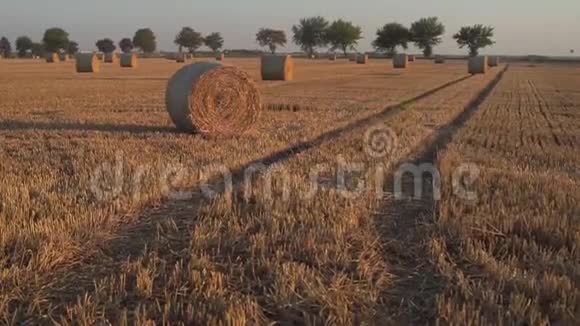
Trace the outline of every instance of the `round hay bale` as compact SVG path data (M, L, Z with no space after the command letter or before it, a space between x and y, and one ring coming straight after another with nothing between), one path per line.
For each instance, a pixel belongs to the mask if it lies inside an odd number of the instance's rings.
M357 56L357 64L367 64L368 62L368 55L364 54L366 55L361 55Z
M490 56L488 59L488 63L489 67L496 67L498 66L500 62L500 58L497 56Z
M99 72L100 68L98 57L93 53L77 53L75 58L76 64L76 71L79 73L95 73Z
M186 57L184 53L177 53L173 56L175 57L175 61L178 63L185 63L186 59Z
M276 55L263 55L261 58L261 75L263 80L278 80L289 81L293 79L294 71L294 63L292 57L288 55L284 56Z
M118 57L116 53L112 52L108 53L105 53L104 56L104 62L107 63L116 63L118 59Z
M436 56L434 61L435 61L436 64L444 64L445 62L445 58L442 56L438 56L440 55Z
M68 59L68 55L65 53L61 53L60 52L59 57L60 62L66 62Z
M335 61L337 60L337 56L335 53L334 55L330 55L329 58L330 61Z
M468 72L471 74L484 74L487 72L488 68L488 57L486 56L477 56L469 59L468 66Z
M175 73L169 81L166 92L166 106L171 119L178 129L182 132L232 136L240 134L252 127L259 117L262 107L259 90L248 74L233 66L224 66L218 63L206 62L201 62L185 66Z
M220 53L216 55L216 60L219 61L223 61L225 59L225 55L222 53Z
M46 62L49 63L57 63L61 60L60 59L58 54L53 52L54 53L47 53L46 56Z
M120 66L124 68L137 68L138 64L138 62L136 54L130 53L122 53L120 57Z
M403 69L407 68L409 60L409 56L408 56L405 54L396 54L393 58L393 67L397 69Z
M409 55L408 58L408 62L415 62L416 60L416 56L414 55Z

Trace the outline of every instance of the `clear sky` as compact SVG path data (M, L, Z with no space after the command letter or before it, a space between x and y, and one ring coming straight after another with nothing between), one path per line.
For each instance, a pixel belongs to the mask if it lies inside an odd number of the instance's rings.
M526 54L569 55L572 48L580 54L580 0L399 0L292 0L288 1L266 0L213 0L209 1L187 0L98 0L94 1L72 0L0 0L0 35L7 36L13 43L17 36L26 35L39 42L46 28L58 26L68 31L71 39L78 42L82 50L93 50L96 39L108 37L117 41L123 37L132 37L137 28L150 27L157 35L159 50L172 50L176 48L172 43L175 35L182 26L190 26L201 33L221 32L225 39L225 48L259 48L254 40L256 31L261 27L269 27L286 30L291 41L291 28L301 17L321 15L330 20L341 18L349 20L363 28L364 38L359 44L359 51L371 50L371 43L377 28L386 23L395 21L408 25L420 17L437 16L446 26L447 32L441 45L434 50L443 54L467 53L467 50L459 50L451 37L461 26L478 23L495 26L496 30L496 44L482 52L489 54ZM290 44L285 51L296 50L295 46Z

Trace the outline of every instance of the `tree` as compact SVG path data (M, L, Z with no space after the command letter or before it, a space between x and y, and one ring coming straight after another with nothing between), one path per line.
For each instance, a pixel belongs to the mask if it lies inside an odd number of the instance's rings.
M323 17L317 16L318 17L303 18L298 25L295 25L291 28L294 34L293 39L294 43L300 46L302 50L308 54L308 56L313 56L317 47L325 47L328 43L326 36L326 31L328 27L328 22Z
M437 17L431 17L427 18L423 18L413 23L410 30L412 36L412 40L418 48L422 49L425 57L431 57L433 53L433 47L441 43L442 39L441 37L445 32L445 28L443 24L439 22Z
M129 38L123 38L119 43L119 47L123 53L129 53L133 50L134 46L134 45L131 39Z
M377 38L372 42L373 47L379 51L386 51L390 55L396 54L396 50L397 46L401 46L405 51L408 47L408 43L411 37L410 32L406 27L401 24L397 23L390 23L385 25L381 28L376 31Z
M111 53L115 51L116 49L116 45L115 47L114 41L108 38L103 38L105 39L98 40L95 44L99 52L107 53Z
M470 52L470 56L477 56L479 52L479 49L495 44L495 42L491 39L494 35L494 28L490 26L484 26L480 24L476 24L478 25L462 27L458 33L456 33L453 37L457 42L460 48L468 47Z
M276 30L265 28L261 28L256 35L256 40L259 45L263 47L268 46L272 54L276 53L277 46L286 46L287 40L285 32L281 30Z
M33 46L33 42L32 41L29 37L25 36L21 36L17 38L15 43L19 58L20 57L25 57L27 51L31 50Z
M216 52L222 47L224 43L224 39L223 38L219 32L215 32L208 35L204 38L204 44L214 52Z
M11 43L10 42L6 37L2 37L1 39L0 37L0 56L5 57L9 57L12 51Z
M66 49L69 42L69 36L67 32L60 28L50 28L45 31L44 36L42 41L44 45L45 50L49 52L59 52L62 50Z
M153 53L156 49L156 37L152 30L148 28L138 29L134 36L133 41L134 46L140 49L145 53Z
M332 46L331 51L338 49L342 50L345 56L347 55L347 49L354 49L359 40L362 39L362 31L360 27L356 26L349 22L340 19L333 22L328 28L326 32L326 37L328 41Z
M179 46L179 52L182 52L182 48L184 47L188 49L190 53L194 53L199 47L203 45L204 40L201 34L197 32L193 29L189 27L183 27L180 32L176 36L174 42L176 44Z
M65 50L68 55L74 55L79 51L79 47L77 42L73 41L70 41L67 45L67 46Z
M45 54L45 50L43 44L34 42L35 43L32 43L31 49L33 56L43 57Z

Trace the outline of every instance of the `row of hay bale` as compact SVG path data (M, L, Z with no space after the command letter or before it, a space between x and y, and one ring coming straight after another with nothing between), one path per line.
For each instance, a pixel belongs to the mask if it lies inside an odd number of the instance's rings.
M100 61L98 55L95 53L77 53L75 58L76 62L76 71L79 73L96 73L100 71ZM121 67L124 68L137 68L138 62L136 54L130 53L122 53L118 59ZM117 62L115 56L109 57L109 62Z

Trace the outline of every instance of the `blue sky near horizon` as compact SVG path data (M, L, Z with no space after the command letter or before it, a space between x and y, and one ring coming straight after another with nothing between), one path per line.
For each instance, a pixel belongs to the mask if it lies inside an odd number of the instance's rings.
M96 39L108 37L117 41L124 37L131 37L138 28L149 27L157 34L158 48L162 50L174 50L173 38L182 26L190 26L201 33L221 32L225 40L225 48L260 48L255 42L255 34L260 27L269 27L285 30L291 41L291 27L302 17L320 15L330 20L341 18L348 20L362 27L364 39L359 42L358 50L363 51L372 50L371 43L375 36L376 29L386 23L395 21L408 25L421 17L438 16L447 28L443 43L434 50L439 53L450 54L465 54L467 49L459 50L451 36L462 26L478 23L495 26L496 30L496 45L481 52L492 54L523 54L570 55L570 48L580 54L580 0L489 0L477 2L469 0L407 0L403 1L383 0L293 0L289 1L247 0L243 1L223 0L204 1L184 0L154 1L150 0L112 0L86 1L62 0L0 0L0 36L6 36L13 42L19 35L27 35L36 41L40 40L45 29L56 26L66 29L72 39L78 42L82 50L93 50ZM292 51L298 48L290 43L283 51Z

